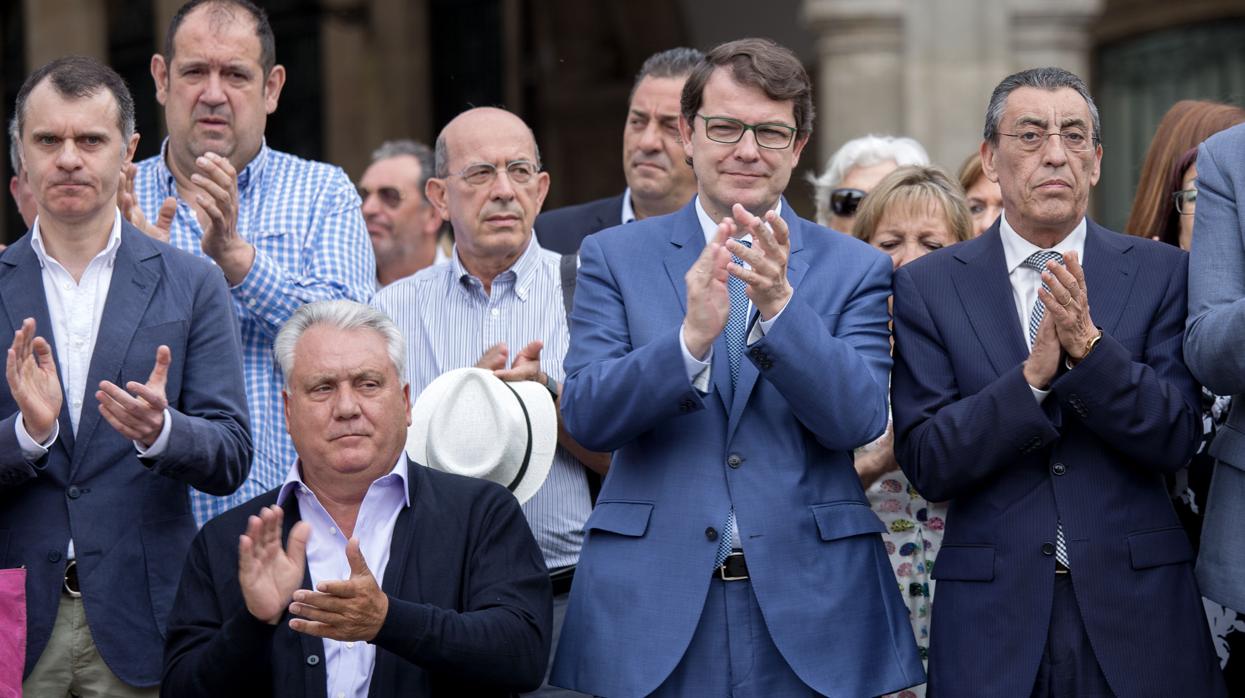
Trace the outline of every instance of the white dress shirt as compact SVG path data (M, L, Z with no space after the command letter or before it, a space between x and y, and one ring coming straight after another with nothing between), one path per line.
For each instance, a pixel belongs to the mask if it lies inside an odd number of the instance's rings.
M1042 284L1041 273L1022 264L1033 254L1044 250L1021 237L1009 223L1005 212L1001 216L1000 235L1022 334L1030 351L1032 347L1028 337L1029 317L1038 298L1038 291ZM1056 251L1065 256L1074 251L1080 261L1084 265L1084 248L1087 231L1086 219L1082 218L1075 228L1060 242L1046 251ZM1030 385L1036 399L1041 403L1050 392Z
M636 216L631 201L631 191L628 186L624 192L622 200L621 215L620 223L625 225L636 220Z
M389 559L392 536L396 520L403 509L409 506L408 461L403 452L391 471L372 482L360 505L352 536L359 540L361 553L378 585L382 583ZM296 463L289 471L278 495L277 504L283 506L292 490L298 499L300 520L309 523L311 530L306 549L306 557L313 588L322 582L350 579L351 573L345 551L348 539L314 494L301 479L300 464ZM363 640L346 642L323 638L327 684L327 697L332 698L366 698L375 664L376 646Z

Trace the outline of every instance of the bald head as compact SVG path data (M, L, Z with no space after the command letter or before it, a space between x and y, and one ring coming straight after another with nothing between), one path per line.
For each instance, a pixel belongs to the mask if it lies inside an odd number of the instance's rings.
M533 223L548 191L549 175L540 171L538 150L532 131L520 118L502 109L488 107L468 110L457 116L443 128L436 141L435 162L436 178L429 180L426 189L428 198L453 228L458 256L470 272L488 286L492 277L508 269L529 246Z

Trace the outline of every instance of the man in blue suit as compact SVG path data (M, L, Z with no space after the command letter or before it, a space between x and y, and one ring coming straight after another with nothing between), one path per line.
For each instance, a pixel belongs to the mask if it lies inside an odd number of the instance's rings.
M122 221L115 203L120 171L136 147L133 100L119 75L93 59L61 58L32 73L20 90L16 106L21 156L39 211L31 231L0 256L0 325L13 332L0 404L0 567L26 566L28 626L24 690L30 696L155 696L160 675L163 638L183 559L196 530L186 485L214 494L232 493L246 478L252 454L241 372L240 340L222 273L210 264L151 239Z
M1041 68L1010 75L996 87L989 104L981 149L985 174L1001 188L1005 214L986 234L904 266L895 275L895 368L892 387L897 460L917 490L932 501L952 501L945 538L933 575L938 582L930 645L930 696L1223 696L1225 692L1193 576L1192 549L1168 498L1163 478L1190 459L1200 432L1197 387L1181 360L1186 291L1186 256L1178 248L1105 230L1085 217L1090 190L1099 178L1102 151L1097 110L1081 78L1058 68Z
M692 168L685 162L678 130L679 104L684 82L703 54L694 48L675 47L650 56L641 67L633 86L623 134L623 164L627 187L622 194L546 212L537 217L535 227L540 246L562 254L575 254L585 236L606 228L676 211L688 203L697 190Z
M1245 611L1245 539L1239 530L1245 519L1245 394L1245 301L1245 183L1245 125L1216 134L1200 146L1196 162L1198 198L1190 263L1188 331L1184 349L1191 372L1209 389L1220 395L1233 395L1234 408L1230 411L1227 424L1217 432L1210 451L1216 459L1216 470L1206 506L1197 571L1202 594L1237 611Z
M590 235L583 244L561 407L567 430L586 447L615 454L587 531L551 683L604 696L874 696L920 683L924 678L904 607L880 537L881 523L871 511L852 465L852 449L881 435L887 421L889 259L870 247L799 218L781 196L813 126L812 90L805 72L792 52L767 40L745 39L717 46L693 71L682 94L680 131L698 179L698 196L679 212Z

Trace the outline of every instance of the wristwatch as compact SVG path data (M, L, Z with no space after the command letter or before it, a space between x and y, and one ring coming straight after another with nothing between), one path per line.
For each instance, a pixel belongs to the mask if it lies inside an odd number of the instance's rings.
M1070 370L1086 358L1092 351L1096 345L1104 337L1104 332L1098 327L1098 333L1086 342L1084 353L1080 359L1074 360L1070 355L1065 358L1065 365Z
M545 373L544 387L550 392L551 396L555 403L559 400L559 385L556 379L552 378L551 374Z

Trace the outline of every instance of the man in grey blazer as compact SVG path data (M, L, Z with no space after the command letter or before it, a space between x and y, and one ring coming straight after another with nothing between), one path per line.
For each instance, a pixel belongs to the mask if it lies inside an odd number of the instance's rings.
M1209 452L1217 461L1205 512L1197 570L1202 595L1230 608L1245 611L1245 540L1238 528L1245 520L1245 408L1245 270L1245 178L1245 124L1216 134L1200 146L1196 162L1198 197L1189 271L1189 311L1184 349L1186 362L1194 376L1215 394L1234 396L1234 406L1225 425L1218 430Z

